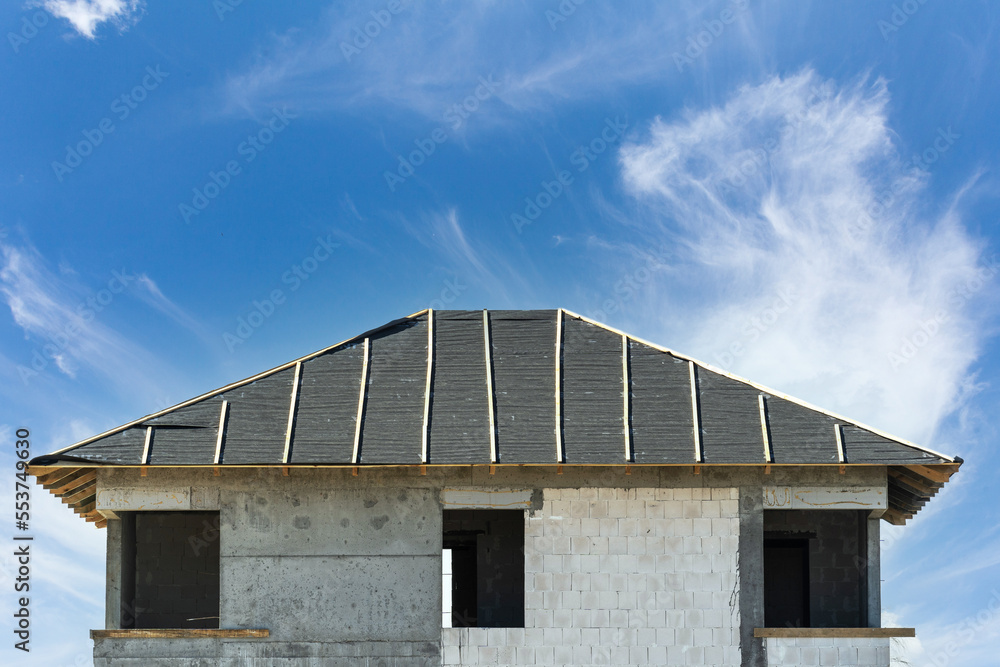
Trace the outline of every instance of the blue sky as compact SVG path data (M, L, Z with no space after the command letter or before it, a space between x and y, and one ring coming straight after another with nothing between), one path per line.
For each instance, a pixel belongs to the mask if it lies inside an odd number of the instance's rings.
M0 72L5 93L0 107L0 360L3 442L28 427L38 455L427 307L569 309L968 461L949 487L903 530L886 529L883 564L885 623L918 627L918 639L899 648L915 664L988 665L1000 648L1000 522L991 487L997 472L997 283L1000 259L996 61L1000 10L991 2L680 2L649 4L552 1L512 3L294 3L49 0L1 6ZM103 627L103 532L88 527L38 488L35 492L35 648L28 663L5 643L5 664L89 665L88 629ZM0 465L12 471L12 445L0 452ZM12 561L3 557L0 578L9 583ZM12 501L12 473L2 487Z

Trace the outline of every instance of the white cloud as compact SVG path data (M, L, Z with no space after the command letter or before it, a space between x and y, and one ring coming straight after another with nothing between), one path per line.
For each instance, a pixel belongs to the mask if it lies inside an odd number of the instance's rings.
M446 274L444 295L450 298L454 296L472 296L466 293L470 288L477 289L504 304L513 303L511 293L518 294L521 300L530 299L533 292L531 281L520 268L516 268L501 254L487 244L482 244L467 235L466 230L470 223L463 221L457 209L452 208L442 211L423 215L417 223L402 220L407 231L432 252L443 262L442 268ZM435 308L455 307L453 299L442 303L436 300L430 306Z
M467 238L456 210L450 209L444 213L430 217L432 229L432 241L442 254L452 260L456 266L462 266L478 279L490 285L503 285L503 281L498 279L476 249L474 249Z
M887 119L888 90L884 80L837 86L808 71L742 88L723 106L685 112L681 118L653 121L645 138L623 146L620 156L625 186L641 205L636 230L658 244L667 238L683 249L669 291L663 285L646 290L641 328L660 331L656 338L706 361L904 436L932 445L937 427L974 389L970 371L984 337L975 315L991 281L979 244L962 228L958 202L942 213L926 212L921 194L930 175L900 160ZM945 127L917 148L939 144L941 162L957 138Z
M937 667L977 667L996 663L996 647L1000 637L1000 593L995 589L988 591L984 589L976 605L965 617L958 620L943 614L922 624L919 638L896 639L892 642L893 665L933 665ZM897 615L883 612L883 627L898 627L906 624Z
M689 34L703 29L701 23L714 10L702 4L588 4L578 6L564 21L549 22L553 6L534 3L404 3L400 12L375 23L372 6L358 2L337 3L313 25L298 26L273 36L260 47L252 61L226 78L221 93L224 112L254 115L266 112L274 103L285 103L306 114L361 108L380 111L403 109L438 121L448 107L463 100L477 86L479 77L491 76L501 81L497 104L477 113L477 125L495 122L508 111L547 110L569 100L608 98L619 86L656 81L659 85L680 74L673 55L684 50ZM751 17L743 12L710 49L715 55L737 46L747 46L752 37L741 27ZM701 57L699 68L709 61Z
M101 627L104 605L103 576L93 576L104 570L106 533L81 519L49 492L30 483L30 534L33 538L31 550L31 610L34 621L30 655L22 658L19 651L6 650L4 665L75 665L90 664L91 655L80 648L89 628ZM32 454L39 454L65 445L83 432L90 436L93 431L81 423L60 424L57 417L54 437L44 442L37 440L38 431L33 432ZM0 555L0 586L11 591L20 565L11 548ZM13 507L16 478L9 474L8 481L0 486L0 500ZM0 454L0 466L13 472L15 460L12 449ZM12 443L15 427L9 424L0 424L0 440Z
M980 665L994 663L1000 627L985 585L978 595L963 583L971 577L985 583L996 566L997 536L984 529L961 530L964 503L976 501L973 486L987 483L991 453L975 446L976 430L965 422L983 383L975 373L981 350L994 329L1000 261L963 225L964 199L976 196L979 174L971 174L948 201L935 200L928 187L938 169L946 170L955 144L968 140L946 125L924 137L900 138L889 123L890 93L886 81L863 78L845 85L824 81L809 69L741 88L722 104L651 122L646 133L620 150L623 185L634 198L632 211L601 204L606 215L635 233L634 245L616 250L642 258L642 250L668 241L675 249L667 271L656 273L638 294L631 321L614 323L741 375L950 454L974 454L979 464L962 472L906 529L883 532L884 605L894 604L884 623L920 627L921 639L894 641L894 664ZM930 581L951 594L930 600L923 596ZM934 163L917 167L903 156L926 153ZM941 553L942 538L960 550Z
M196 330L201 327L163 295L146 275L136 276L123 269L110 272L106 284L95 290L82 289L73 276L58 276L51 270L36 249L0 243L0 296L10 309L13 319L34 345L33 351L24 353L18 372L26 383L54 368L70 378L76 378L82 369L105 379L119 390L133 396L146 389L158 391L176 381L175 375L148 351L113 328L108 316L111 309L124 307L117 304L126 292L138 297L183 325Z
M176 323L200 337L205 343L210 345L215 343L215 337L210 334L200 322L166 296L152 278L144 273L136 275L136 279L139 289L134 291L135 296L171 319Z
M110 22L122 31L137 22L144 8L144 0L44 0L40 5L53 16L66 19L80 35L93 40L100 24Z

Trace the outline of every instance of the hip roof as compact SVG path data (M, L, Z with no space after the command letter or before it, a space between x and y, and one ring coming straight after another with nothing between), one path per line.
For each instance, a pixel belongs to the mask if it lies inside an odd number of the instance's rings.
M422 311L301 358L147 416L30 462L35 469L70 465L82 471L95 466L502 465L891 465L890 500L901 520L913 516L962 461L897 438L562 309L552 310ZM923 466L946 466L946 476L933 475Z

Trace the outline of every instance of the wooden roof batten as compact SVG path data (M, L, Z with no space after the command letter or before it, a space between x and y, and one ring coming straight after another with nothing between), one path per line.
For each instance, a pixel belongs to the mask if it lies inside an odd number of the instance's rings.
M495 410L493 367L493 353L489 312L485 308L482 312L483 324L485 373L487 392L488 424L489 434L489 455L491 464L496 464L498 460L496 419Z
M688 360L689 375L690 381L691 404L693 425L694 457L695 464L702 464L704 460L701 437L701 425L699 399L699 392L697 378L696 365L693 360Z
M555 410L556 463L561 464L565 462L564 452L562 410L562 363L563 345L562 341L563 331L563 309L558 309L556 315L556 338L554 356L555 378L555 390L554 394Z
M365 337L363 347L363 363L359 388L359 392L351 464L358 465L360 458L360 451L366 401L368 392L369 368L371 355L370 346L370 339Z
M434 310L429 308L427 312L428 322L427 355L427 361L424 396L423 415L421 438L421 455L420 459L422 464L428 464L430 428L430 418L434 356L434 331L433 324Z
M227 400L223 400L221 405L220 416L216 441L216 445L213 460L213 464L217 466L222 462L223 447L228 414L228 410L229 404Z
M770 444L770 440L766 401L766 396L761 392L758 396L758 402L761 426L763 444L764 460L766 464L773 464L773 455Z
M909 519L943 486L963 462L960 458L946 456L772 390L676 352L563 309L548 311L487 311L478 311L482 321L482 348L486 390L485 420L489 429L488 456L483 453L467 465L532 465L592 465L625 467L695 465L695 472L709 460L713 466L746 465L786 466L839 465L842 473L846 467L885 465L890 470L889 481L891 488L889 521ZM437 362L436 337L439 324L436 311L427 309L269 370L209 392L31 461L31 470L45 486L90 521L99 522L102 517L93 509L93 494L84 493L94 483L72 483L98 467L141 467L144 476L146 468L167 467L212 467L217 474L219 467L281 467L286 471L292 467L355 467L364 465L365 417L372 374L372 341L380 335L391 336L423 322L426 326L426 344L421 381L418 447L413 459L422 467L458 465L442 461L430 448L435 377ZM549 447L548 462L510 458L515 450L501 452L500 418L510 418L510 404L503 415L498 414L497 373L506 371L504 357L493 358L501 348L493 340L494 317L516 319L523 314L521 322L551 322L555 325L544 334L551 342L545 357L551 356L553 389L548 414L553 415L554 448L539 441L534 447ZM579 351L580 330L586 338L613 334L620 339L621 399L618 409L623 441L617 461L580 459L577 448L572 450L573 460L567 460L565 378L567 365L563 362ZM349 460L296 463L294 452L304 364L314 358L356 346L363 348L353 439ZM639 413L632 415L640 396L634 395L633 359L636 354L651 354L643 346L686 364L689 385L692 452L687 462L642 459L637 456L648 456L647 445L637 452L635 438L640 437ZM280 459L255 463L226 464L225 443L233 414L242 414L245 421L247 412L232 413L232 402L240 400L233 390L290 369L294 371L290 394L284 394L288 407ZM704 418L718 419L704 412L702 393L712 389L713 373L756 390L759 435L762 439L762 454L744 461L720 460L714 455L717 439L706 442ZM834 432L827 442L836 447L836 463L789 461L787 442L778 462L775 457L770 401L786 401L834 421ZM205 453L206 462L180 462L155 452L156 429L173 425L153 423L158 418L222 395L213 425L212 448ZM86 446L105 438L139 427L145 431L140 455L131 454L133 463L76 457L74 449L86 453ZM889 457L885 463L847 455L863 451L866 435L859 440L858 432L866 432L916 453L912 457L896 460ZM477 311L437 311L445 314L444 327L448 317L466 318ZM574 321L576 348L567 347L567 326ZM403 466L414 465L403 461L386 463L384 455L375 466ZM589 376L594 383L611 381L606 375ZM380 353L377 364L393 363ZM702 387L702 371L707 379L707 389ZM62 479L64 485L54 488L50 486ZM845 428L852 428L847 442ZM594 328L581 330L583 324ZM574 376L577 386L582 378ZM169 437L161 447L168 447Z
M624 334L621 338L622 352L622 381L623 413L624 455L626 463L632 463L635 459L632 447L631 434L631 383L629 363L629 339Z
M288 464L291 453L292 438L295 420L299 388L301 380L302 362L297 362L294 367L295 371L291 393L288 415L286 426L284 446L282 457L282 464Z

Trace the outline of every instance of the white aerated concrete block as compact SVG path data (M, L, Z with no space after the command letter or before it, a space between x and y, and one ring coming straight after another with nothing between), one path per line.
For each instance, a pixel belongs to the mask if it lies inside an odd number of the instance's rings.
M820 667L832 667L842 665L848 665L862 667L888 667L890 663L889 638L767 638L765 642L768 667L786 667L805 665L814 665Z
M739 665L739 612L729 606L735 583L739 529L737 488L696 488L674 489L646 488L632 489L607 488L545 489L543 506L525 519L525 629L446 629L442 631L442 663L448 665ZM818 661L823 649L844 650L844 659L868 660L881 655L881 646L861 647L848 644L813 649ZM775 648L802 659L806 649L790 646Z

